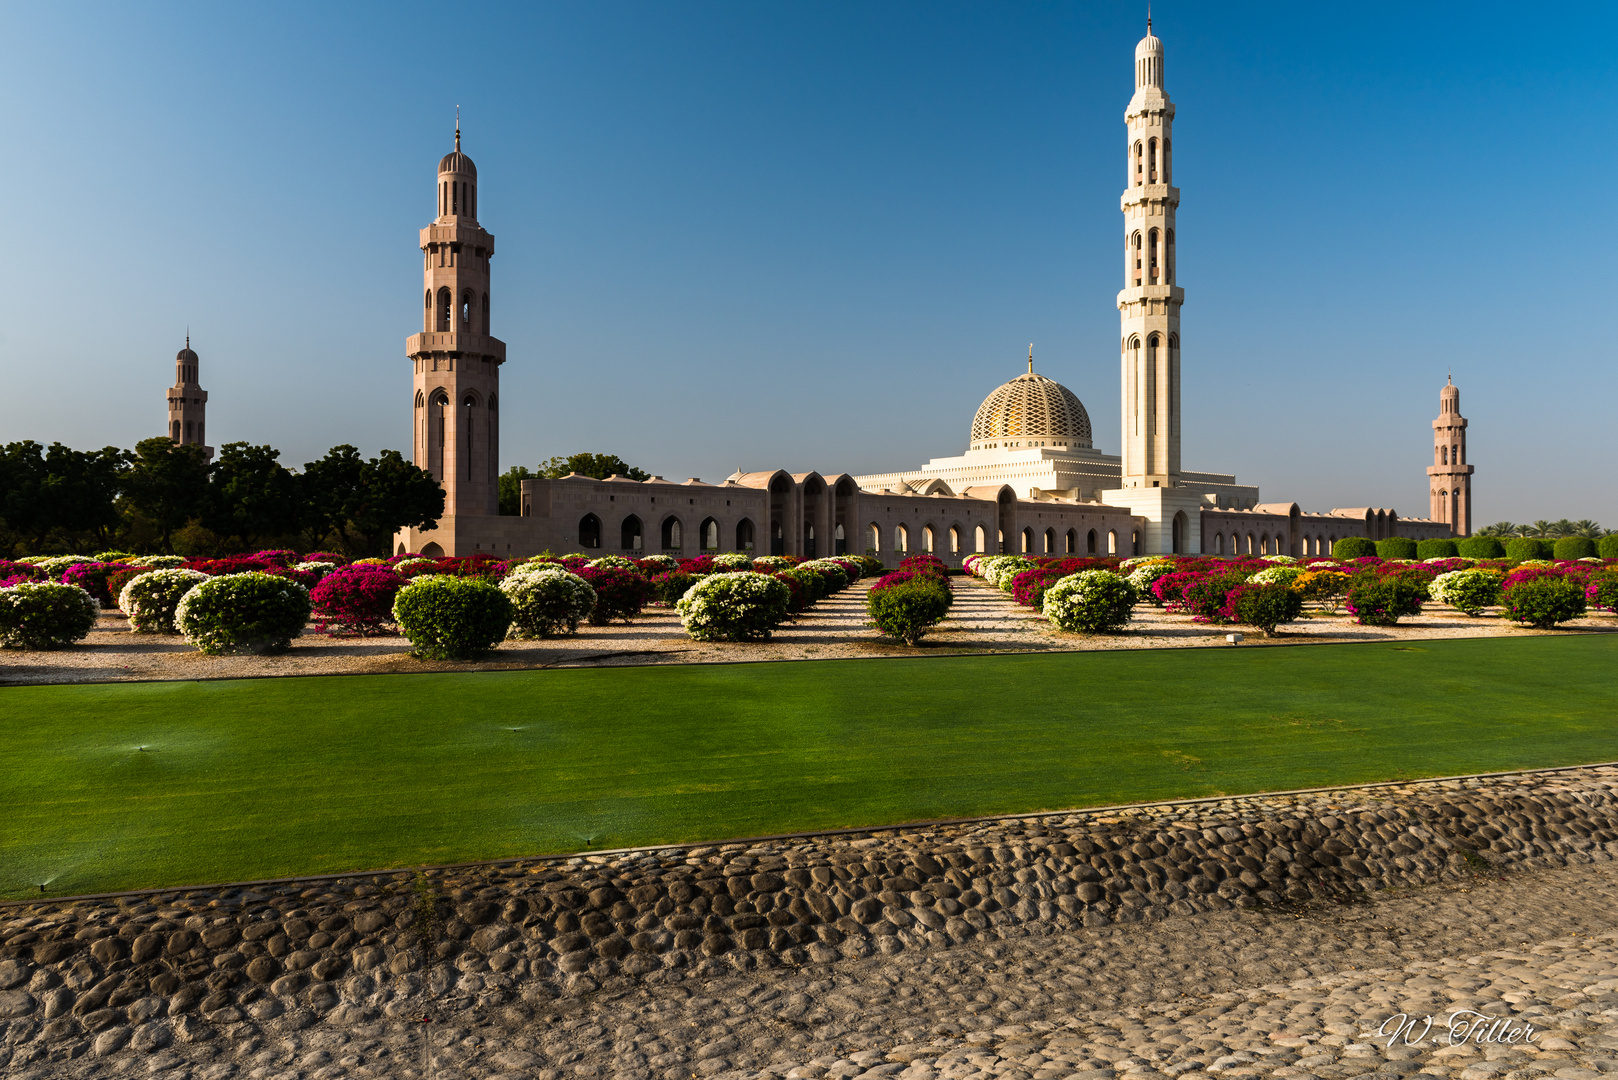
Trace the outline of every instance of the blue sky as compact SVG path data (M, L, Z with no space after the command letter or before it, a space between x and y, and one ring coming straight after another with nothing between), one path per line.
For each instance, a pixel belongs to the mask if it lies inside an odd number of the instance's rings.
M408 448L411 374L402 341L420 325L417 232L434 213L434 169L461 105L466 149L479 163L481 220L496 235L494 332L505 340L502 467L582 450L613 452L660 475L718 480L736 467L859 472L905 468L964 449L973 410L1035 343L1037 368L1080 394L1103 450L1118 450L1117 329L1126 106L1144 13L1134 4L584 3L536 5L13 5L6 14L3 205L10 209L0 435L92 447L160 434L173 357L189 323L210 397L209 441L270 442L295 466L337 443ZM1613 287L1614 7L1574 3L1553 11L1505 4L1226 5L1167 1L1154 5L1174 101L1187 467L1229 472L1308 509L1375 504L1422 516L1437 391L1452 366L1471 424L1477 523L1566 516L1617 522Z

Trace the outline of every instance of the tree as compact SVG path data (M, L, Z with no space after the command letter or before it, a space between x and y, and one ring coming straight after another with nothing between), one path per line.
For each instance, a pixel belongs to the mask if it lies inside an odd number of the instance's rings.
M48 473L43 445L29 440L7 444L0 452L0 516L9 528L31 543L36 552L51 527L50 507L41 495Z
M513 466L498 477L499 514L505 516L516 516L520 514L520 485L522 480L535 478L539 475L524 466Z
M131 456L120 448L108 446L98 451L76 451L60 443L53 443L46 458L46 475L40 491L53 527L69 535L72 540L91 539L104 548L120 521L116 501L124 482Z
M574 473L598 479L604 479L612 475L617 475L638 481L648 480L651 475L637 467L629 465L616 455L607 455L587 453L578 453L565 458L553 457L541 467L540 475L549 478L557 478Z
M1486 537L1509 537L1517 535L1518 526L1510 521L1502 521L1478 529L1475 535Z
M333 448L322 460L306 464L302 479L308 521L322 539L333 534L345 556L384 549L393 532L406 527L429 529L435 527L444 507L444 491L431 474L404 460L397 451L386 450L367 463L355 447L345 444Z
M224 444L213 469L206 506L201 518L205 527L225 538L238 540L243 548L251 547L253 541L295 532L302 526L303 496L297 477L278 462L279 452L268 445L252 446L242 441Z
M207 504L210 466L205 452L201 446L176 444L165 435L140 441L135 448L131 468L125 480L124 491L129 504L150 520L159 533L164 552L172 552L172 533L203 513Z
M1588 519L1581 519L1572 523L1571 535L1581 536L1596 539L1605 535L1605 530L1595 521Z

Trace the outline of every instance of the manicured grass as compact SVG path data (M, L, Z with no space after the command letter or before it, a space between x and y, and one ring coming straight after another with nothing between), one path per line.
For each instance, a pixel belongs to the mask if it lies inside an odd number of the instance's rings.
M0 896L36 895L41 881L56 895L564 851L1618 759L1618 634L1363 645L1132 652L8 688L0 691Z

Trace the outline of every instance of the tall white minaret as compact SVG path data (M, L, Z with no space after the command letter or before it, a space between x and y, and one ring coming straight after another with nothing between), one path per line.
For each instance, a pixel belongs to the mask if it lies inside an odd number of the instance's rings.
M1135 90L1126 112L1128 131L1128 186L1121 200L1126 236L1125 283L1117 298L1121 317L1121 391L1122 407L1121 488L1176 487L1181 470L1180 405L1180 310L1184 292L1175 282L1175 215L1180 193L1172 184L1171 136L1174 107L1164 89L1164 55L1162 42L1152 33L1150 17L1146 34L1135 50Z

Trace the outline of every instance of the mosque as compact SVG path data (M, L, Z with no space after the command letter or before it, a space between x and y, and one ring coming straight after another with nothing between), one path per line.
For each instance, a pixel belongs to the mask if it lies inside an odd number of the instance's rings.
M1181 192L1172 184L1174 106L1164 88L1164 49L1149 24L1135 52L1134 92L1126 111L1129 186L1124 193L1124 283L1119 293L1121 445L1113 455L1094 447L1089 412L1072 391L1035 371L1031 348L1027 371L989 393L973 419L965 452L908 470L859 476L835 472L739 471L722 481L579 477L522 481L519 517L498 514L499 377L507 345L491 335L490 269L495 239L477 219L478 175L456 129L455 149L438 163L435 220L419 232L424 264L423 324L405 345L414 369L413 458L445 487L446 509L436 529L398 532L394 549L429 554L527 556L545 551L691 555L730 551L811 556L871 552L889 563L923 550L956 565L968 554L987 551L1055 555L1156 554L1329 554L1331 543L1346 536L1430 538L1464 535L1470 531L1470 477L1458 388L1444 386L1434 432L1431 519L1401 518L1394 510L1364 507L1305 514L1295 502L1261 502L1259 490L1228 474L1185 470L1181 461L1181 286L1176 279L1175 217ZM175 441L203 442L203 402L188 341L169 403Z

